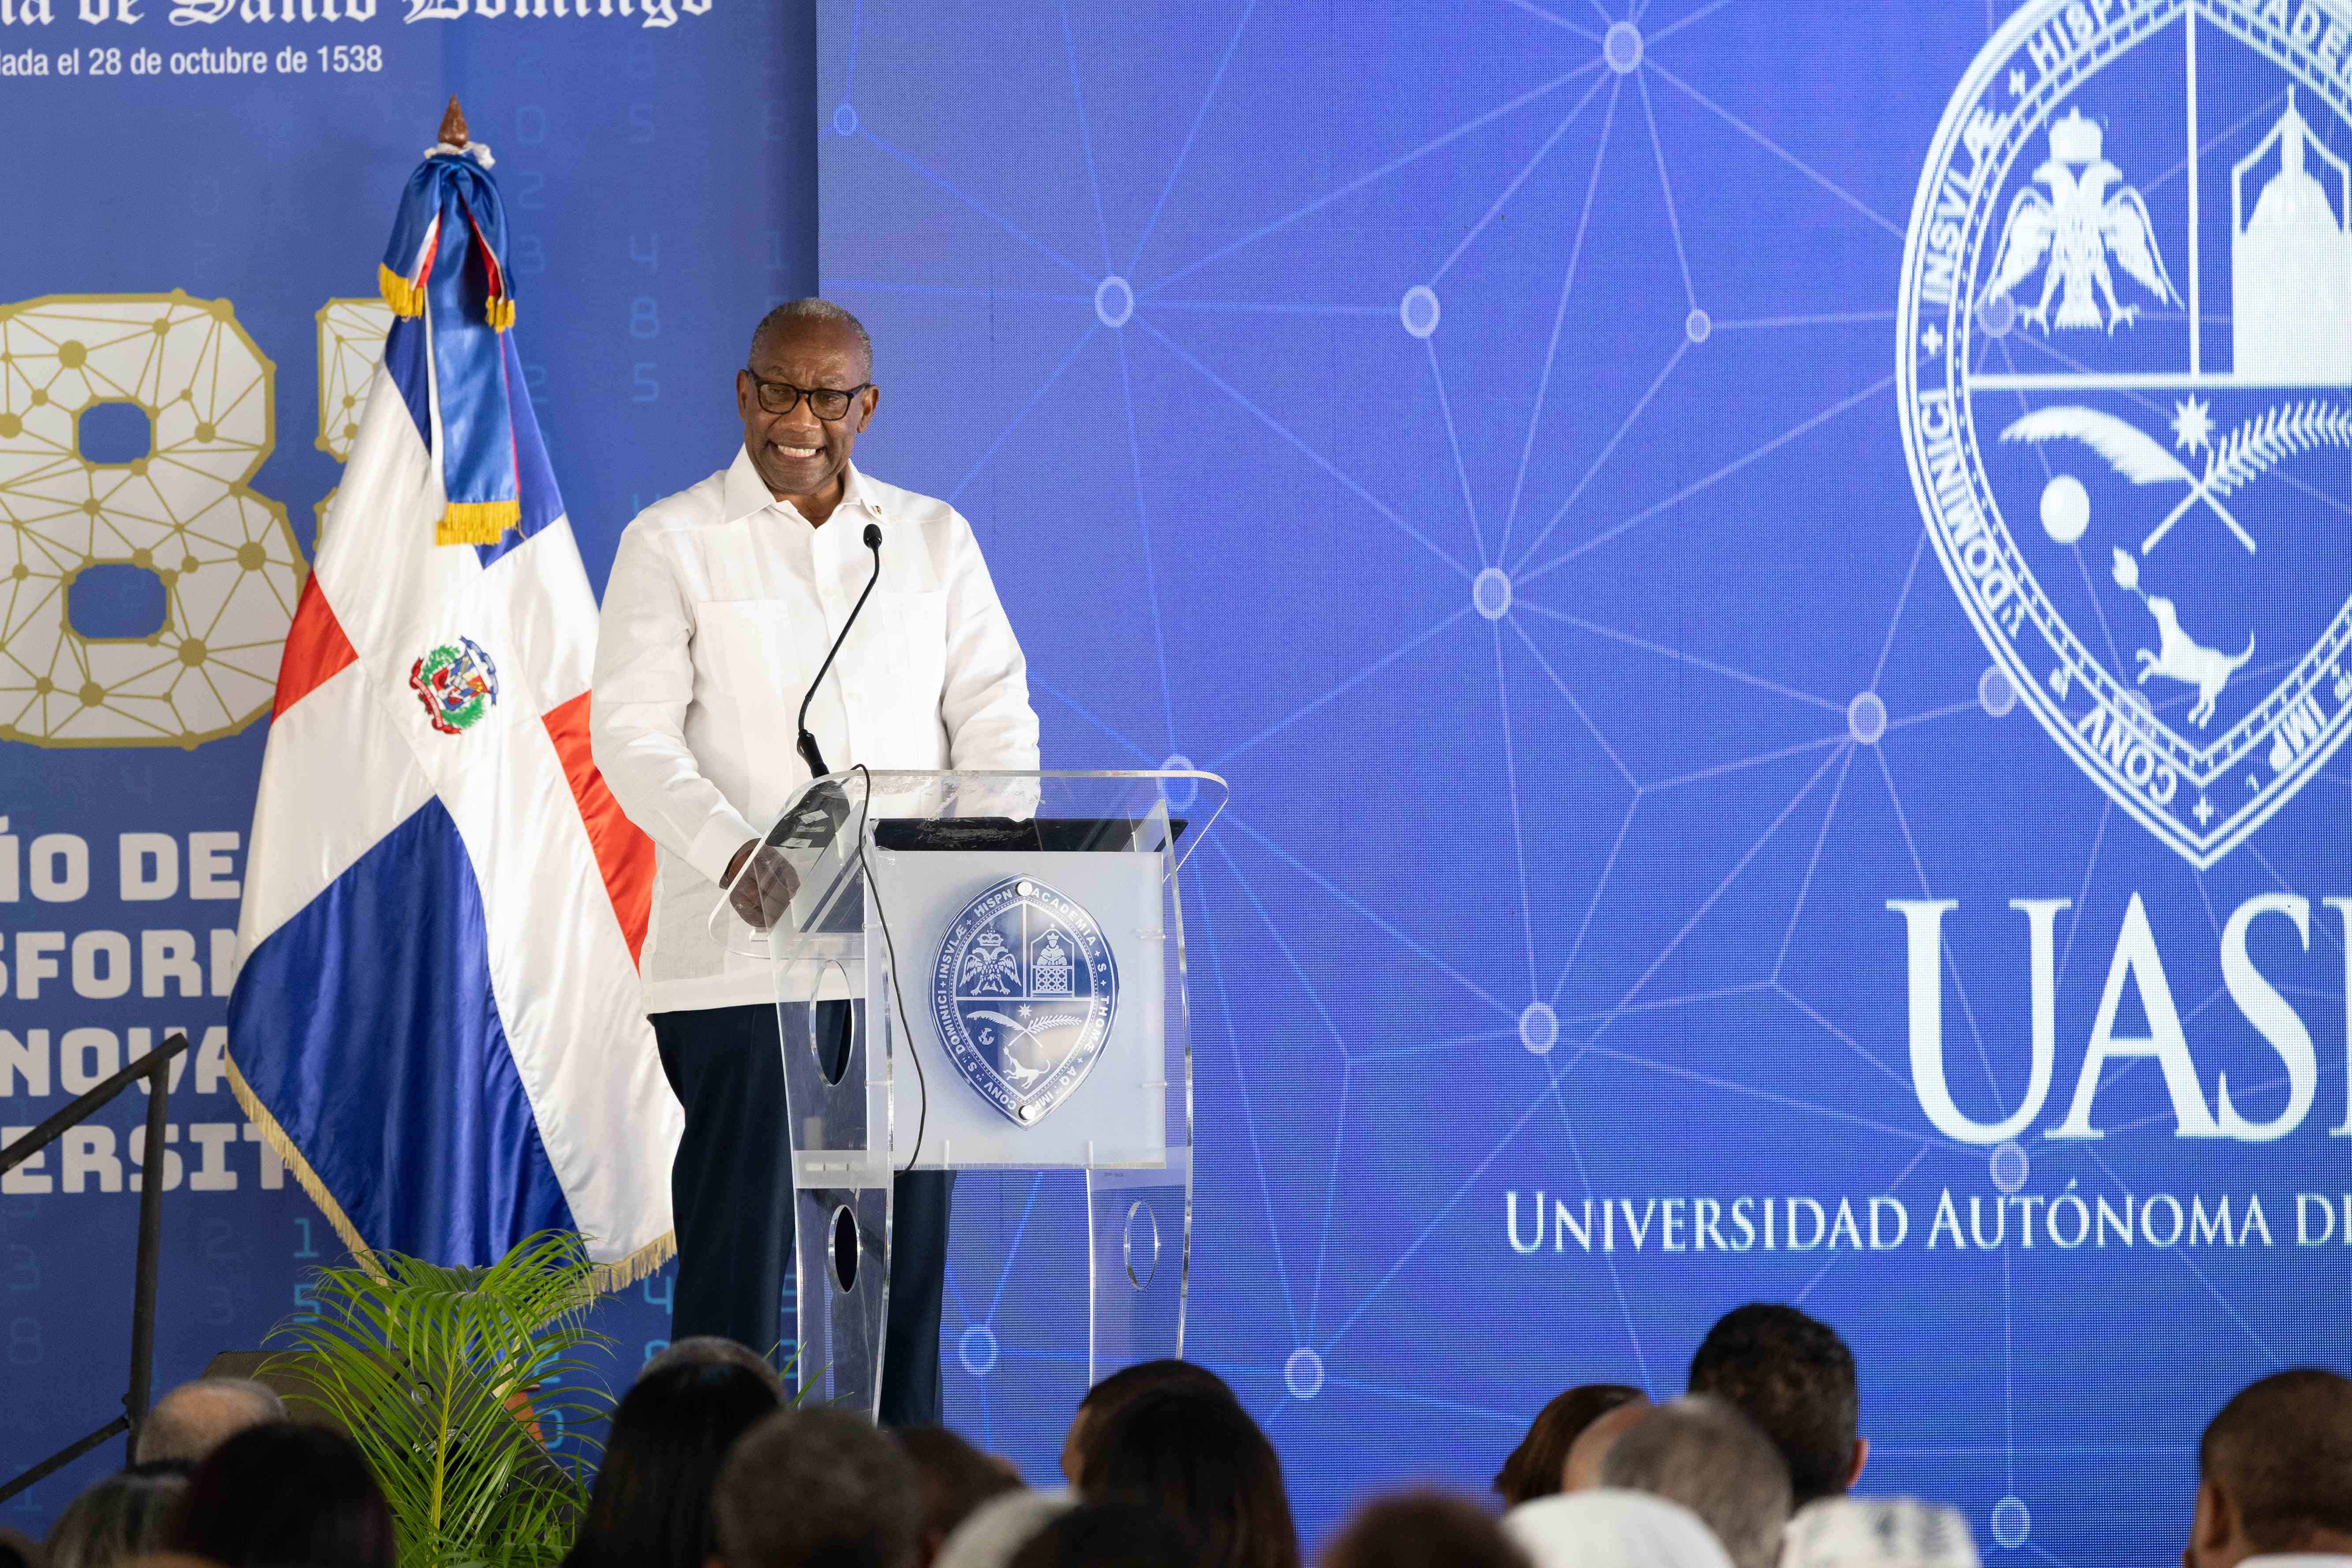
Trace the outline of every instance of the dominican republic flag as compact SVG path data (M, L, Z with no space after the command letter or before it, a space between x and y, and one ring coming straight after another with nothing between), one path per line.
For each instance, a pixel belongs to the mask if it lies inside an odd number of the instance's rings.
M245 1109L354 1250L389 1249L448 1265L488 1265L531 1232L556 1226L583 1233L606 1288L651 1272L674 1250L668 1177L682 1123L642 1010L635 962L647 928L654 847L620 812L592 762L587 721L597 610L548 461L514 345L502 217L485 149L442 145L410 180L381 282L396 314L283 652L252 833L229 1016L232 1085Z

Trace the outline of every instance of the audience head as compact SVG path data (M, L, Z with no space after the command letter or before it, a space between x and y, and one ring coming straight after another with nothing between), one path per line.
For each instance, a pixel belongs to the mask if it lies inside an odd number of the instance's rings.
M950 1533L936 1558L932 1568L1008 1568L1019 1551L1052 1521L1077 1507L1075 1497L1067 1492L1042 1492L1022 1489L1002 1494L982 1504Z
M980 1451L953 1432L940 1426L922 1426L899 1431L894 1435L915 1468L920 1505L921 1524L919 1563L929 1568L954 1530L991 1498L1021 1488L1017 1473L1005 1462Z
M700 1568L715 1549L709 1500L714 1484L734 1440L780 1406L773 1379L730 1360L680 1360L663 1367L649 1367L616 1407L582 1526L565 1563L567 1568Z
M1088 1438L1078 1488L1085 1500L1154 1508L1183 1522L1199 1542L1196 1568L1298 1568L1299 1552L1278 1458L1257 1426L1229 1394L1193 1387L1164 1387L1131 1399Z
M1619 1436L1645 1415L1652 1407L1645 1396L1609 1410L1590 1424L1570 1443L1558 1489L1570 1493L1601 1487L1601 1473L1607 1456Z
M1122 1407L1140 1395L1162 1388L1188 1388L1234 1398L1231 1389L1217 1374L1196 1363L1178 1359L1162 1359L1139 1363L1114 1372L1094 1384L1080 1401L1066 1436L1059 1463L1066 1480L1073 1487L1078 1486L1088 1443Z
M1969 1523L1957 1510L1912 1499L1900 1497L1865 1500L1840 1498L1822 1500L1800 1511L1789 1523L1781 1563L1784 1568L1979 1568L1979 1562Z
M1526 1556L1487 1513L1465 1501L1439 1493L1424 1492L1381 1499L1363 1507L1325 1550L1319 1568L1530 1568Z
M1646 1397L1640 1389L1614 1384L1575 1386L1555 1396L1544 1406L1490 1485L1507 1508L1563 1489L1563 1477L1570 1452L1578 1438L1604 1416L1626 1407L1646 1405Z
M889 1437L858 1417L834 1411L789 1409L771 1415L740 1437L720 1472L713 1498L719 1560L729 1568L914 1568L919 1537L918 1490L913 1465Z
M1795 1507L1846 1492L1859 1478L1867 1457L1868 1442L1858 1436L1858 1395L1853 1357L1836 1331L1791 1306L1755 1303L1737 1308L1717 1321L1694 1355L1689 1373L1689 1393L1720 1397L1744 1414L1777 1447L1787 1467Z
M1612 1446L1601 1467L1602 1485L1665 1498L1691 1510L1711 1530L1737 1568L1774 1568L1780 1558L1784 1528L1791 1509L1788 1470L1771 1443L1738 1409L1703 1394L1673 1401L1644 1415Z
M283 1423L288 1415L280 1396L265 1384L239 1378L205 1378L178 1385L151 1407L136 1438L135 1457L138 1461L181 1460L194 1465L238 1432L268 1423Z
M46 1568L45 1547L20 1532L0 1525L0 1568Z
M359 1448L346 1436L322 1429L279 1422L249 1427L226 1440L194 1468L172 1533L173 1549L227 1568L277 1568L289 1564L330 1564L336 1568L394 1568L396 1546L390 1510Z
M637 1373L637 1383L680 1365L729 1365L740 1367L763 1378L774 1391L781 1405L788 1396L781 1376L764 1357L741 1342L719 1335L702 1335L675 1341L646 1362Z
M2185 1568L2232 1568L2249 1556L2284 1553L2352 1553L2352 1382L2324 1369L2297 1369L2273 1374L2251 1384L2229 1401L2205 1429L2200 1447L2200 1479Z
M53 1523L46 1542L47 1561L54 1568L104 1568L162 1549L167 1541L174 1512L185 1493L193 1467L183 1461L170 1460L139 1464L100 1481L79 1496Z
M1155 1510L1115 1504L1076 1506L1049 1520L1013 1557L1009 1568L1194 1568L1196 1546L1181 1524Z
M1502 1530L1537 1568L1731 1568L1730 1561L1710 1530L1687 1509L1660 1498L1606 1488L1540 1499L1510 1510L1502 1521Z

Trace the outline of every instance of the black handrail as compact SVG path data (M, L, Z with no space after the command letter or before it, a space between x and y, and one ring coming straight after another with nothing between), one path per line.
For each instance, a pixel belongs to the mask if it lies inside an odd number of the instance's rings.
M146 1110L131 1334L130 1386L123 1398L124 1413L0 1486L0 1503L12 1498L119 1433L126 1433L126 1464L135 1458L136 1439L148 1414L151 1391L161 1222L160 1204L166 1162L166 1109L173 1060L190 1047L185 1033L169 1035L157 1049L134 1060L0 1151L0 1174L13 1169L107 1105L136 1079L150 1079L150 1096Z

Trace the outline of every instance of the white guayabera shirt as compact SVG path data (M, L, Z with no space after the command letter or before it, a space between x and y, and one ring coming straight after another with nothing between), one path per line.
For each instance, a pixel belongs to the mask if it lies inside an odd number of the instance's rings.
M832 768L1033 770L1038 766L1038 722L1028 700L1025 662L968 521L945 502L881 483L850 468L841 505L819 529L771 495L742 449L728 468L643 510L624 531L604 597L593 687L591 730L594 760L622 809L656 845L656 879L640 968L647 1013L772 1002L775 994L765 963L711 935L709 921L729 861L746 840L761 835L810 774L793 749L799 703L868 580L873 560L861 537L869 521L883 529L880 582L809 708L808 723Z

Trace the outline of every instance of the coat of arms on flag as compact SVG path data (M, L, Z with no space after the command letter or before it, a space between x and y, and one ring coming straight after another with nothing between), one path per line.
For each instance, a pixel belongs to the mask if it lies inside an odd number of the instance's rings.
M652 1271L673 1249L667 1190L682 1116L663 1079L636 979L654 872L652 846L615 805L591 758L587 723L596 609L520 371L501 209L487 149L468 142L454 102L441 139L408 183L381 284L396 314L281 662L253 831L229 1019L232 1082L244 1107L354 1250L390 1249L449 1265L488 1264L535 1231L579 1231L608 1287Z
M472 727L498 700L498 678L495 665L476 641L461 637L456 642L439 645L418 658L411 668L409 683L424 704L433 728L445 733L458 734Z

